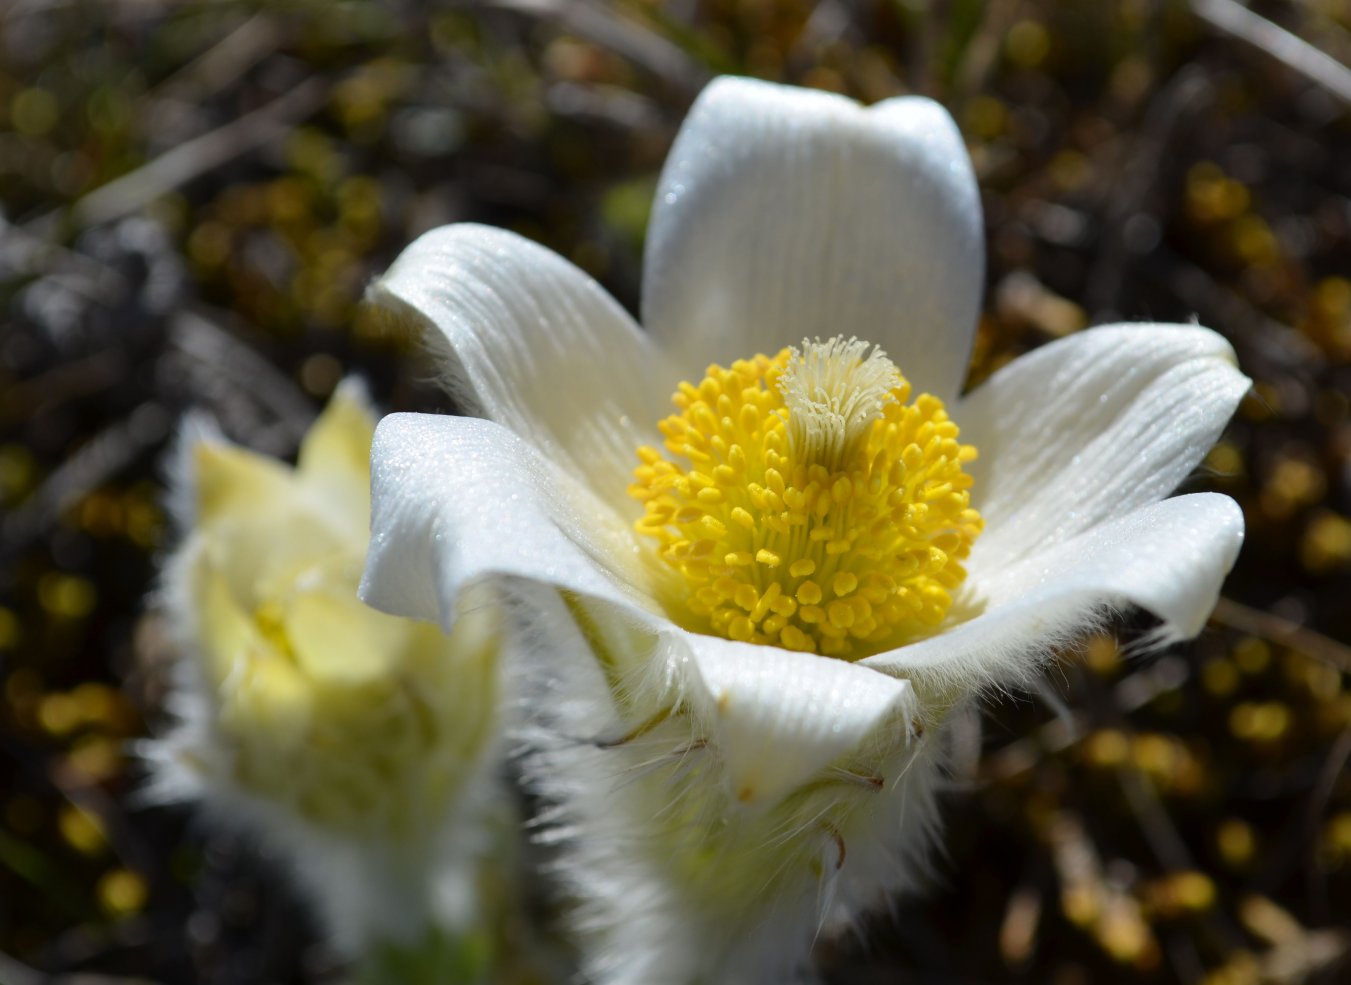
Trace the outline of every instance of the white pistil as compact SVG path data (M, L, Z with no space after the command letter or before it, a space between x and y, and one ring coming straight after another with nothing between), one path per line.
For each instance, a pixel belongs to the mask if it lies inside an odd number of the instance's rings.
M787 411L787 426L795 460L819 464L833 472L845 467L887 404L895 399L892 392L901 382L900 372L880 347L873 346L870 353L868 342L854 338L845 339L838 336L825 341L804 339L800 349L796 347L778 382Z

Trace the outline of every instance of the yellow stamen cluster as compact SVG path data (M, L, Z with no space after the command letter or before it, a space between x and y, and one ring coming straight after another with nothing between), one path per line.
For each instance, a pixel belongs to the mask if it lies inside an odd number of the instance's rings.
M855 340L834 339L735 362L729 368L713 365L699 384L682 382L672 400L679 412L659 422L667 450L690 464L676 464L654 447L642 446L630 494L646 505L635 529L658 540L660 556L683 575L689 591L669 609L693 631L853 660L905 643L941 624L966 573L962 565L983 522L970 503L971 478L961 467L976 457L975 447L963 444L940 399L924 393L910 403L910 386L885 355Z

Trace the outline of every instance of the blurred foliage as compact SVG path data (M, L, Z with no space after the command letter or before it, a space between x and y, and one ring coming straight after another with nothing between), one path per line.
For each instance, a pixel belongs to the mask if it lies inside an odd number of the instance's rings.
M157 620L140 614L171 531L157 476L178 415L193 405L211 410L231 436L269 453L289 453L317 404L347 371L361 371L389 409L451 410L404 339L390 337L358 306L364 286L419 231L468 219L510 227L567 255L636 309L642 241L654 178L686 107L709 76L731 71L845 92L867 102L910 91L943 100L967 136L982 185L989 245L987 302L972 365L977 381L1027 348L1109 319L1199 320L1229 336L1256 388L1190 488L1232 494L1247 514L1248 540L1210 630L1194 645L1142 662L1105 637L1068 656L1045 701L1006 701L960 722L947 856L928 898L900 901L859 940L821 942L831 982L1330 982L1351 980L1351 688L1351 118L1346 101L1302 71L1197 14L1233 3L1168 0L618 0L610 4L563 0L378 4L364 0L11 0L0 11L0 668L0 981L21 985L86 970L165 982L333 981L338 968L250 845L139 801L133 741L158 721L169 654ZM1351 9L1338 0L1256 3L1255 12L1343 63L1351 61Z

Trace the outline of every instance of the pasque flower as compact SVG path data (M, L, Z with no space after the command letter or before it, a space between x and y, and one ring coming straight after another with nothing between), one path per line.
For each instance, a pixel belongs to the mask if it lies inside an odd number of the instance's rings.
M1231 499L1207 493L1167 498L1212 444L1249 385L1225 340L1197 325L1124 325L1094 328L1035 350L966 395L961 392L984 281L980 197L960 135L943 109L923 98L896 98L865 109L842 97L739 79L719 79L700 96L677 138L658 186L645 257L641 331L617 303L563 258L508 232L467 224L436 229L412 244L371 291L372 302L422 329L439 352L450 384L480 418L396 415L382 422L374 443L374 536L362 592L378 608L450 624L466 586L497 582L525 601L534 672L547 686L529 772L555 807L549 817L596 981L658 983L777 981L800 970L823 921L853 914L910 882L932 846L934 792L949 711L983 689L1026 683L1056 648L1119 609L1138 605L1158 618L1159 643L1197 634L1243 539L1242 517Z
M358 383L347 380L305 437L295 468L229 443L200 420L185 427L171 493L185 536L165 568L161 603L182 656L171 702L178 726L148 747L162 797L205 800L209 820L243 826L292 867L341 948L356 956L406 947L435 962L460 960L442 939L477 932L479 867L490 852L498 710L498 623L493 607L467 595L452 631L383 614L364 605L355 594L368 541L369 453L376 420Z

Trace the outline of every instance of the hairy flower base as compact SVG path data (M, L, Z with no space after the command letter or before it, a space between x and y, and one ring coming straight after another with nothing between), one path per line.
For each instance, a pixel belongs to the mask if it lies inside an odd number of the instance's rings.
M976 448L958 443L959 430L938 398L924 393L908 404L910 385L878 349L866 355L867 343L834 339L736 362L729 368L713 365L698 385L683 381L672 399L680 412L660 422L667 451L690 462L686 469L644 445L630 494L646 504L636 530L659 541L661 558L679 571L688 587L687 597L667 608L691 629L739 640L855 660L922 636L942 622L966 573L962 564L983 524L970 503L971 478L961 467L976 458Z
M742 907L787 894L813 900L806 909L821 913L824 894L846 861L857 827L919 755L922 746L903 727L835 765L779 802L753 802L751 789L729 790L729 779L709 736L680 712L614 750L605 767L612 775L641 774L632 781L639 787L623 804L635 811L626 823L643 827L656 850L649 857L662 871L652 874L702 907L724 910L706 915L715 921L738 919Z
M879 876L922 869L935 817L936 740L915 722L912 702L898 700L867 738L782 787L774 762L749 763L735 754L734 739L746 737L743 695L719 690L704 696L679 685L663 687L663 676L627 677L608 724L596 705L575 695L605 684L595 677L598 668L612 668L643 641L643 633L563 591L558 612L542 592L534 592L530 607L548 619L547 645L558 664L557 699L540 704L549 725L524 761L532 787L556 805L542 836L568 845L560 870L581 889L604 884L607 893L584 892L575 920L589 947L604 957L589 969L598 980L639 983L798 981L799 963L817 932L876 896ZM908 838L895 839L896 818L905 816ZM554 617L565 614L576 635ZM579 735L597 736L594 742L576 742Z

